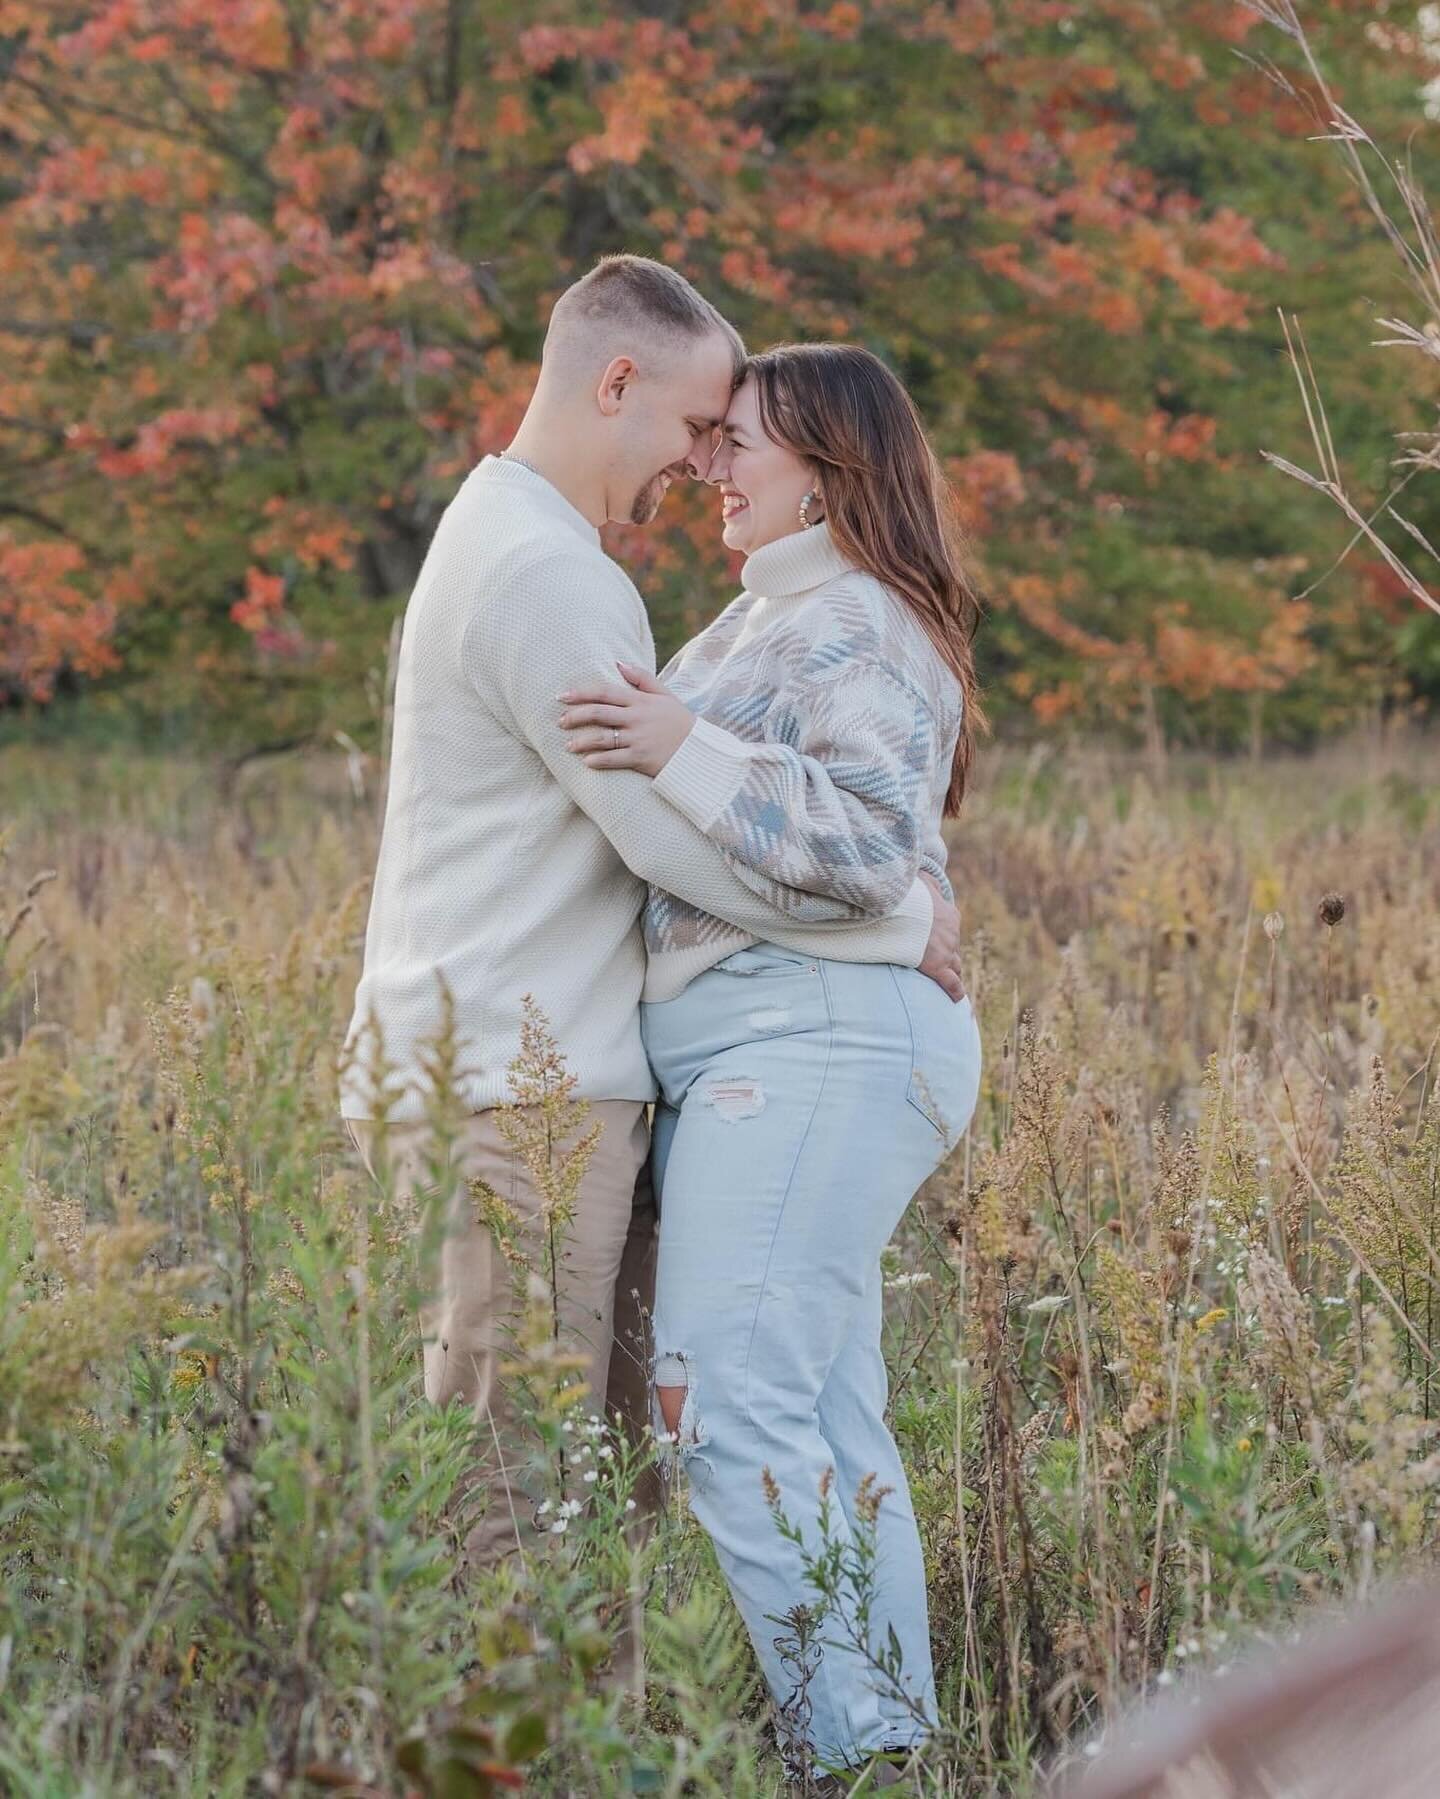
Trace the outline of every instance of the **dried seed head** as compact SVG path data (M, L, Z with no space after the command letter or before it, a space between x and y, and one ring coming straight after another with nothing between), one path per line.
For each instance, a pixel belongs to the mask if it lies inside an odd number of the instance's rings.
M878 1484L878 1476L872 1472L863 1476L857 1490L854 1510L860 1521L873 1525L877 1519L881 1502L895 1491L892 1486Z
M1285 926L1283 914L1276 910L1272 910L1265 915L1262 927L1267 938L1272 942L1276 941L1283 933Z
M1332 891L1324 895L1320 901L1317 910L1319 920L1329 928L1335 927L1345 916L1345 900L1339 892Z

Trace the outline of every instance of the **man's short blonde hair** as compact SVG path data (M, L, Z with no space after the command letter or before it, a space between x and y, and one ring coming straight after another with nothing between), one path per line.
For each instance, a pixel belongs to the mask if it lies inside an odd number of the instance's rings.
M637 327L650 334L673 339L680 348L715 333L723 337L730 346L737 385L744 371L747 351L736 329L683 275L655 260L631 254L607 255L563 293L553 309L545 343L547 356L558 348L587 350L598 339L610 344L624 330Z

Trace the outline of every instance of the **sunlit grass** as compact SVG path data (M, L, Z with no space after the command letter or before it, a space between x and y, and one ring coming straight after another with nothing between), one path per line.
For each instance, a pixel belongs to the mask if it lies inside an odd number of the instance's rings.
M197 762L12 750L0 768L0 815L10 822L0 883L0 982L0 1785L20 1793L431 1792L463 1761L473 1793L513 1764L537 1792L768 1794L780 1781L746 1648L704 1543L676 1502L643 1552L619 1529L633 1469L585 1485L600 1496L518 1571L457 1592L448 1579L463 1521L448 1500L468 1452L468 1423L420 1400L413 1243L356 1165L335 1115L335 1054L350 1003L375 847L376 769L358 757L276 759L225 772ZM1433 1535L1440 1167L1435 1061L1440 1024L1440 747L1420 740L1336 745L1313 760L1149 765L1083 744L991 752L952 845L986 1061L972 1132L915 1206L889 1252L891 1396L929 1556L946 1735L913 1783L923 1793L1014 1792L1123 1695L1424 1558ZM650 1686L642 1705L609 1676L608 1640L637 1606L647 1607ZM516 1353L532 1373L538 1457L555 1454L542 1319Z

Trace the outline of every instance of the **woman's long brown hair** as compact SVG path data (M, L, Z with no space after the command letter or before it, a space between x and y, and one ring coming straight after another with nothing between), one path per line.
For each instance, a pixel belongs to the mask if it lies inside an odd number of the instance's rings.
M825 515L836 546L859 567L889 587L911 607L960 685L963 704L961 727L945 804L946 816L957 813L967 787L977 731L987 723L979 701L972 645L982 610L964 566L953 497L909 394L881 360L861 347L834 343L779 345L748 360L745 374L755 380L761 422L768 436L817 468Z

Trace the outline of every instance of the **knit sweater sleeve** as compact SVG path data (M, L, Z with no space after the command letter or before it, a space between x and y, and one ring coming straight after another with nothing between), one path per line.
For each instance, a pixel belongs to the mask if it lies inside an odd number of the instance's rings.
M468 683L509 729L530 744L576 805L593 820L634 874L750 934L850 960L919 965L934 917L929 894L919 882L899 895L890 916L878 919L848 900L836 898L818 913L814 896L773 882L764 896L739 876L723 849L660 795L649 778L633 771L593 770L572 750L560 723L560 692L612 679L618 659L653 670L654 646L639 596L620 570L562 551L513 573L503 603L479 607L463 634L460 659Z
M655 787L675 808L723 847L763 894L781 885L837 899L878 916L891 911L916 878L921 858L922 820L942 742L932 710L915 686L878 658L852 659L841 671L818 679L810 669L780 690L769 713L768 727L792 741L745 741L701 717L655 779Z

